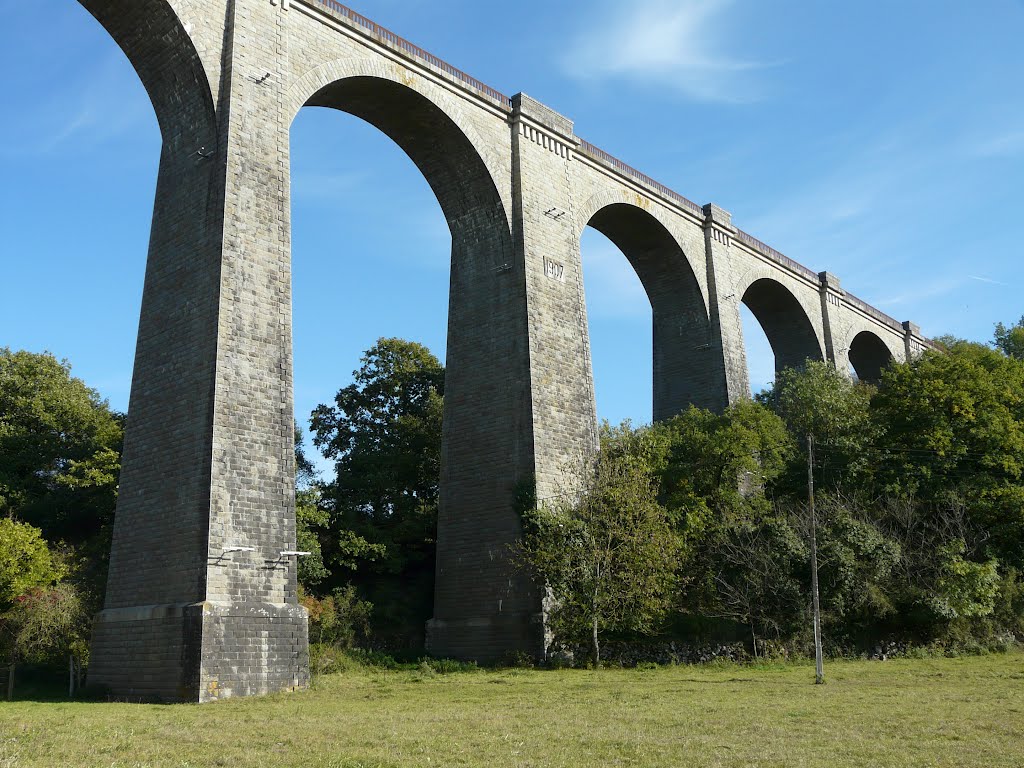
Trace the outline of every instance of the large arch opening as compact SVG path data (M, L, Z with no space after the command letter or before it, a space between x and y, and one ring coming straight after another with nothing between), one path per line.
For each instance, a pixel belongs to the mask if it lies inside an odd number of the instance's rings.
M770 388L775 378L775 354L767 337L757 319L745 304L741 303L739 306L745 357L746 361L749 387L752 394L756 394Z
M480 538L480 527L493 529L488 538L514 540L519 520L510 507L517 482L528 474L528 452L512 426L513 414L526 405L524 377L515 375L516 361L526 350L525 338L509 332L517 317L513 297L518 276L506 269L514 260L509 220L492 175L473 142L440 104L412 86L374 76L354 75L337 80L310 95L293 126L293 242L297 409L303 418L304 360L317 352L305 352L302 336L313 326L325 322L351 326L345 345L360 352L380 336L399 336L426 344L446 365L437 549L406 574L371 573L364 579L365 597L390 601L395 634L388 641L422 647L428 618L442 619L428 641L434 653L466 655L445 632L449 623L483 616L497 604L508 616L535 612L533 587L507 570L504 557L493 557L495 546ZM308 252L317 241L326 245L337 300L328 319L303 307L303 284L314 294L322 289L322 275L308 275L305 260L323 263L322 255ZM304 169L333 167L346 174L337 203L321 199L314 210L303 210ZM317 402L328 402L347 381L340 379L316 395ZM458 571L475 574L472 587L454 576ZM349 356L347 370L339 371L346 379L358 361ZM341 152L340 157L326 157L324 147ZM309 147L318 132L323 140L316 149ZM388 248L403 248L414 252L388 253ZM398 183L381 175L400 174Z
M6 10L4 34L19 44L7 46L20 73L9 84L6 99L10 117L0 125L0 177L6 179L4 199L4 282L12 288L0 304L0 325L5 331L3 345L35 352L49 351L72 364L72 374L98 390L116 411L127 412L161 143L161 131L151 94L121 46L80 4L20 4Z
M139 642L125 651L123 625L110 617L138 606L190 604L203 597L199 590L207 571L207 554L197 533L207 529L212 459L200 446L210 426L216 346L204 332L213 313L210 287L219 234L205 224L212 202L204 193L211 189L216 167L200 151L215 152L218 132L207 73L185 25L167 0L80 0L81 8L26 5L13 13L30 22L21 40L41 42L39 67L19 49L20 85L34 88L56 124L46 134L33 124L25 141L3 142L30 163L30 183L19 188L21 204L37 207L34 215L20 215L5 203L5 212L32 229L35 245L24 256L47 270L33 292L44 322L35 323L26 312L13 326L46 333L45 348L71 360L75 373L128 413L112 535L102 532L85 543L83 529L67 541L95 555L111 541L108 579L103 579L102 556L91 558L97 581L87 591L106 595L93 628L89 680L116 690L153 690L172 698L184 691L182 628L140 617ZM41 182L48 187L41 203L28 190ZM17 125L26 126L31 110L19 110ZM195 301L178 301L174 290L197 297ZM52 335L52 317L60 317L64 326ZM6 32L17 23L8 14ZM47 223L35 224L42 211Z
M600 208L589 220L588 226L603 235L624 255L643 287L651 312L651 332L643 340L650 348L651 414L654 420L669 419L692 404L713 409L720 407L720 387L716 388L716 370L711 364L711 332L708 314L700 285L678 241L653 215L639 207L625 203L612 203ZM647 378L633 374L619 379L617 398L636 400L642 395L637 391L622 391L623 387ZM606 354L610 359L615 351L611 346L604 350L601 338L590 344L602 355L594 361L595 377L602 367L611 369L614 365L603 359ZM622 350L621 359L637 359L637 340L620 340L616 346L628 345L630 350Z
M893 356L890 350L878 336L869 331L862 331L855 336L849 348L849 357L850 365L857 379L864 382L873 383L880 383L882 376L882 371L893 361Z
M800 368L808 360L824 360L822 349L812 324L803 308L793 294L778 282L769 278L756 279L742 295L742 302L761 328L774 356L774 369L776 373L787 368ZM751 332L744 328L744 336Z

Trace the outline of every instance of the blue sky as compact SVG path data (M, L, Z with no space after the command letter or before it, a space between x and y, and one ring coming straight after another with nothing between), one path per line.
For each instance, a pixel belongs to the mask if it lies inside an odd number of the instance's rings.
M699 203L714 202L731 211L737 225L807 266L839 274L844 287L901 320L913 319L930 335L949 333L987 342L997 321L1015 322L1024 312L1024 77L1024 1L897 0L851 3L736 0L579 0L482 3L477 0L352 0L354 8L509 95L523 90L576 121L576 133ZM145 91L115 44L74 0L6 1L0 56L7 78L0 132L1 258L0 345L55 353L120 409L126 409L159 149L159 133ZM297 409L300 419L349 381L361 353L381 335L422 341L443 357L450 239L440 210L423 178L396 146L370 126L341 113L305 109L293 127L294 324ZM650 309L639 282L615 247L591 230L582 240L600 416L650 420ZM771 380L771 352L749 314L745 326L755 388Z

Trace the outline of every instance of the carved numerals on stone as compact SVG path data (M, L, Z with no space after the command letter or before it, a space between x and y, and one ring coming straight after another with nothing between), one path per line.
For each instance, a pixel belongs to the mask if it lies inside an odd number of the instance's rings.
M560 282L565 282L564 267L562 264L547 258L544 258L544 266L545 274L547 277Z
M283 10L287 10L290 8L290 4L291 0L270 0L272 6L280 6Z
M717 228L712 228L712 236L715 241L729 247L731 240L730 235L726 232Z
M841 306L841 300L839 295L829 292L827 295L827 300L828 304L838 307Z

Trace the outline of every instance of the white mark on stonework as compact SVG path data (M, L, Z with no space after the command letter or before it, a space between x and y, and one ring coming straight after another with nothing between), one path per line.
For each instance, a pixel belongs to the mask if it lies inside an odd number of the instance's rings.
M564 265L545 257L544 263L545 275L550 278L561 282L565 282L564 271Z

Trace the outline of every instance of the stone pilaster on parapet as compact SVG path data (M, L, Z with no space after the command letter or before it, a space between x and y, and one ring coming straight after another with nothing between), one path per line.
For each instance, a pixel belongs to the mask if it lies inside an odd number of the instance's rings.
M819 272L822 314L826 359L842 372L848 372L848 350L837 348L837 332L839 327L838 316L841 312L845 293L842 289L839 278L830 272Z
M910 362L922 355L931 345L928 341L921 333L920 327L911 321L904 321L902 324L904 329L905 339L906 361Z
M714 364L721 368L721 378L725 385L722 408L751 396L739 306L742 300L735 286L738 268L734 263L732 245L737 231L732 222L731 213L712 203L703 206L705 217L704 227L710 316L712 329Z
M518 93L512 97L513 114L517 116L525 116L543 125L552 131L568 139L574 140L574 121L560 114L554 110L524 93Z
M569 169L579 141L573 134L573 122L523 93L512 96L513 185L516 208L513 214L516 246L522 249L525 267L529 323L530 367L537 491L539 497L555 496L562 487L561 468L580 451L596 449L596 415L580 250L578 212Z
M574 122L522 92L512 97L512 121L519 135L524 137L568 161L572 160L573 154L580 141L574 136Z

